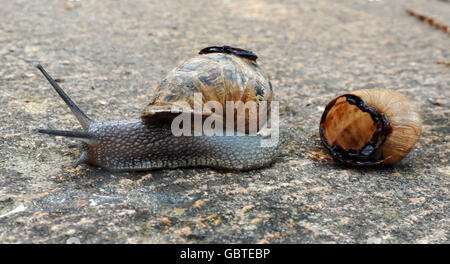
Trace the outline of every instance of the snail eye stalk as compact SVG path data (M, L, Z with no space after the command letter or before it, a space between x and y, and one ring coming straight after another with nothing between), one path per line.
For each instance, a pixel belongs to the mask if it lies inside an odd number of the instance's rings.
M86 130L93 121L83 112L81 110L64 91L57 83L45 70L40 64L35 65L41 72L55 90L69 107L84 129Z
M78 120L82 126L85 131L67 131L63 130L41 129L35 129L32 131L36 132L56 136L61 136L75 138L79 139L87 143L91 142L96 139L96 135L92 133L87 131L89 127L93 122L71 99L64 91L56 82L45 70L40 64L35 65L41 72L59 95L69 107L72 112ZM88 153L84 151L80 157L73 165L75 167L84 162L88 159Z
M57 136L69 137L81 139L87 139L87 140L91 139L95 139L95 135L89 132L79 131L68 131L62 130L42 129L34 129L33 132L37 132L39 133L52 135Z

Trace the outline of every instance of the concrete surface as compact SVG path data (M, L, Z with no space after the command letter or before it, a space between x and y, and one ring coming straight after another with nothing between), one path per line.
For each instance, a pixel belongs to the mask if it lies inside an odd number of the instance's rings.
M265 0L239 1L126 1L17 1L1 1L0 18L0 119L0 243L63 243L77 239L84 243L230 243L450 243L450 217L449 114L450 68L441 63L450 61L450 36L406 14L406 8L428 15L450 26L450 2L437 0L389 1L345 0L269 1ZM31 63L40 61L89 116L99 121L137 116L144 107L152 90L168 71L206 46L225 44L252 50L260 57L259 64L271 75L276 95L282 106L282 127L291 127L293 140L273 166L260 170L240 173L201 169L162 170L143 173L111 173L101 169L84 165L76 169L70 168L81 152L76 148L69 148L75 141L30 133L36 127L68 129L80 127L67 108ZM333 162L320 144L318 133L319 118L326 103L334 97L347 91L374 87L389 88L403 92L415 102L423 114L424 130L421 139L409 157L393 167L354 168L342 166Z

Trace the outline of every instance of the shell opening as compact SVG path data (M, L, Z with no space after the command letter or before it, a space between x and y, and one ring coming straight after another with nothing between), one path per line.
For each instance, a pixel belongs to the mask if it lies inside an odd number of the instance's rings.
M367 105L360 97L350 94L345 94L331 101L326 107L321 119L320 128L320 136L322 141L326 148L330 150L334 158L345 163L355 165L366 165L378 163L383 160L382 149L382 145L390 131L389 121L384 113L380 113L376 107Z

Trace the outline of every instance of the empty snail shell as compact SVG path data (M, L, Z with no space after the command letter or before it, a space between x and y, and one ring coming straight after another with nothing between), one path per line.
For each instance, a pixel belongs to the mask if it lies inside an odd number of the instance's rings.
M398 92L386 89L368 89L353 92L336 97L326 106L320 121L320 136L323 144L332 154L334 159L348 164L357 165L386 164L393 164L405 158L419 139L422 128L421 119L417 109L406 96Z
M217 168L248 170L262 167L270 164L280 151L280 144L265 147L261 143L265 136L261 135L247 135L248 129L240 135L221 135L177 136L172 133L171 126L173 120L181 113L204 117L213 113L181 111L175 114L171 111L176 102L183 101L195 109L195 94L200 94L200 104L210 101L217 102L226 108L225 102L268 102L269 106L265 108L269 112L272 96L272 87L267 76L260 68L256 62L257 57L253 52L227 46L203 48L198 55L186 61L168 73L155 90L148 105L141 116L135 118L104 122L96 122L87 117L75 104L44 69L38 64L38 68L69 107L83 127L83 131L67 131L44 129L35 129L40 133L77 138L82 140L82 155L75 165L85 162L112 170L146 170L151 169L202 166ZM246 112L244 112L246 124L248 123Z

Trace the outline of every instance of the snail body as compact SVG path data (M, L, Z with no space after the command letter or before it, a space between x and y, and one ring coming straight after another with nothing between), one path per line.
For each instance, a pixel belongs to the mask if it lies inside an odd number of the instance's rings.
M224 46L222 47L209 47L200 51L200 55L186 61L170 72L157 87L148 105L139 118L126 119L99 123L92 120L83 113L44 69L41 65L36 65L39 69L69 107L83 127L83 131L69 131L42 129L35 129L40 133L77 138L82 140L82 155L74 165L76 166L83 162L113 170L143 170L169 168L202 166L215 168L243 170L255 169L269 165L280 152L280 144L263 147L261 143L265 137L259 134L248 136L248 125L243 135L223 135L177 136L172 133L171 123L181 112L174 114L173 107L179 101L186 101L191 107L195 107L194 93L200 93L202 98L201 104L207 101L213 101L223 105L225 101L245 102L249 101L269 103L269 110L272 97L272 87L268 78L256 63L256 55L249 51ZM194 116L199 115L203 120L215 112L188 112ZM247 114L245 124L249 123ZM239 114L233 110L234 115Z
M422 127L420 115L415 107L407 97L398 92L386 89L368 89L353 92L336 97L326 106L320 121L320 136L323 144L332 154L334 159L347 164L356 165L389 164L393 164L398 162L408 155L420 137Z

